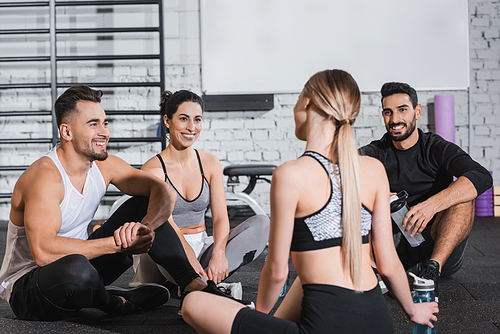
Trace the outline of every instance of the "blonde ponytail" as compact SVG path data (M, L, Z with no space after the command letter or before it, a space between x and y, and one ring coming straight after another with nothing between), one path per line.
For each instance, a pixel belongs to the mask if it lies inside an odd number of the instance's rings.
M344 268L349 274L352 280L355 290L361 290L361 279L362 253L361 248L362 244L361 237L361 190L359 176L359 163L357 149L352 128L349 123L338 128L337 143L342 143L336 147L339 167L341 175L342 213L341 219L342 227L342 255Z

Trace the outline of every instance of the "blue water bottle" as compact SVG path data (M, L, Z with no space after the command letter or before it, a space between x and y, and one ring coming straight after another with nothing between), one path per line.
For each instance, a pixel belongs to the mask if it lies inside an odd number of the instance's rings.
M414 303L432 302L435 301L434 284L432 280L425 279L418 277L412 273L408 273L414 278L413 289L413 299ZM436 334L436 328L431 328L425 325L414 324L413 334Z

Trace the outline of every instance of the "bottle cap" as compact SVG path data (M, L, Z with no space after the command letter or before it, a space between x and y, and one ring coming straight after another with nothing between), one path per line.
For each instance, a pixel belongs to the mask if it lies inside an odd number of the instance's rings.
M391 203L399 199L400 198L396 195L391 195L390 198L390 203Z
M413 289L416 291L433 291L434 289L434 282L433 280L421 278L410 272L409 271L409 275L413 277L414 281L413 285Z
M396 195L401 199L406 199L404 200L408 199L409 195L406 191L407 190L403 190L401 191Z
M398 198L396 195L392 195L390 198L390 209L391 213L397 212L398 211L405 206L406 201L403 199Z
M408 198L408 194L405 190L401 190L397 195L391 195L390 198L390 209L391 213L397 212L398 211L406 205L406 199Z

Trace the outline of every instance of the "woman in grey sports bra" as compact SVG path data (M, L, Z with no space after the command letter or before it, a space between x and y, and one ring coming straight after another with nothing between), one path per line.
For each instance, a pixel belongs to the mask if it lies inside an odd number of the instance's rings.
M267 244L269 232L269 220L267 216L260 215L249 218L230 232L224 189L222 169L218 158L211 154L191 148L200 134L202 126L203 100L196 94L186 90L181 90L174 93L163 91L160 106L160 111L169 136L169 143L165 150L149 160L142 166L142 170L146 171L165 181L177 191L177 199L170 222L176 230L192 265L199 274L217 284L242 265L246 264L259 256ZM173 280L165 269L157 265L146 255L134 257L134 267L136 274L130 285L137 285L150 282L163 283L166 279ZM205 211L209 205L211 210L213 223L213 236L207 236L205 224Z
M200 292L190 292L183 301L182 311L184 319L200 333L257 333L261 334L288 333L314 334L327 333L393 333L392 318L371 265L371 245L363 242L362 236L367 236L371 224L371 240L379 272L394 296L412 321L430 325L430 319L436 320L437 303L413 304L406 276L393 244L389 205L389 186L384 168L380 162L368 157L358 156L352 125L359 113L361 96L357 83L347 72L339 70L326 70L311 77L304 87L294 109L295 133L297 138L306 142L306 154L277 168L273 174L271 189L271 227L267 260L262 271L255 310L251 310L230 300ZM278 318L268 314L273 308L288 273L289 257L300 280L299 288L301 303L296 304L298 317ZM298 295L290 290L283 302ZM371 212L371 218L362 215L362 210Z

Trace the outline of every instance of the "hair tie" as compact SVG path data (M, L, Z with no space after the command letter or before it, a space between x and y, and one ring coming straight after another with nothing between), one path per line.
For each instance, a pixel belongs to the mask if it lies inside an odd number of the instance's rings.
M351 121L348 119L342 119L344 120L340 120L339 123L339 127L340 127L346 124L351 124Z

